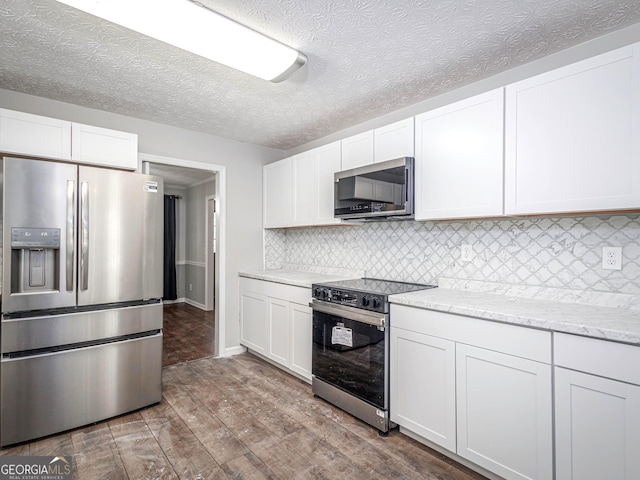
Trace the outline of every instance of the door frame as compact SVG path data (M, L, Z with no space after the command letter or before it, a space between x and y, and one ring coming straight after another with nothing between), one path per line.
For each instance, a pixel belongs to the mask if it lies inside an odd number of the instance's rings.
M214 356L225 356L225 324L222 320L226 318L226 220L226 170L225 166L150 154L138 153L139 160L138 171L143 172L143 162L155 163L209 171L215 174L215 195L217 202L218 223L217 256L214 268L214 312L214 326L215 330L214 351Z
M212 245L212 238L210 235L210 227L214 238L218 239L218 232L212 231L218 226L218 222L213 221L213 225L209 225L209 202L214 201L214 210L212 214L212 218L216 216L218 212L218 203L215 192L214 195L205 196L205 241L205 308L207 312L215 308L215 291L213 293L213 305L210 299L212 286L215 289L215 256L213 262L213 273L214 285L209 284L212 273L210 270L209 262L214 253L218 253L218 245Z

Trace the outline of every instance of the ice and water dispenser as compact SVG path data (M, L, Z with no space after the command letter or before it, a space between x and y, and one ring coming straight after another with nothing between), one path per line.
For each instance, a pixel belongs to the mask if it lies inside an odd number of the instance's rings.
M18 228L12 227L11 232L11 294L54 291L59 289L58 283L60 240L60 228Z

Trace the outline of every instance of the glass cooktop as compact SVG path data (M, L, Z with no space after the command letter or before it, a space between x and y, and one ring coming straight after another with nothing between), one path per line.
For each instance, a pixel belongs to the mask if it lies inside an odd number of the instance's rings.
M359 279L353 279L331 282L325 282L317 284L319 286L372 294L385 295L391 295L427 289L437 287L433 285L420 284L369 278L363 278Z

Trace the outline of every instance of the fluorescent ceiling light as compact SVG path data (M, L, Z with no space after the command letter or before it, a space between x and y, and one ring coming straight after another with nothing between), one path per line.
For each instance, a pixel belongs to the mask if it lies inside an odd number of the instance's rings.
M57 0L60 2L174 46L263 79L275 82L281 81L306 63L307 57L298 51L188 0Z

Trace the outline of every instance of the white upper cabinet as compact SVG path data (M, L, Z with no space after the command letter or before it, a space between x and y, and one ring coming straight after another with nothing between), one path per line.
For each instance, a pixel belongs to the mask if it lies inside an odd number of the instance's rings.
M293 225L302 225L306 224L314 217L315 211L316 185L316 163L313 151L308 151L293 156L291 158L293 170Z
M265 166L263 170L263 228L278 228L335 224L341 223L339 219L334 219L334 173L341 170L341 141L332 143Z
M374 163L390 160L403 157L414 157L414 117L406 119L374 130Z
M72 152L71 159L76 162L133 170L138 168L138 138L136 134L97 127L83 124L72 123Z
M292 226L293 222L293 178L292 159L289 158L267 165L263 167L263 224L264 228L279 228Z
M29 114L4 109L0 109L0 152L73 161L79 163L133 170L138 168L138 139L136 134L129 133Z
M347 170L374 163L374 132L371 130L342 140L342 170Z
M504 90L500 88L420 115L415 118L416 138L416 206L415 219L420 220L499 216L503 214L503 168Z
M52 158L64 160L71 160L71 122L4 109L0 109L0 151L4 153L21 154L46 158Z
M337 141L315 149L316 181L316 195L314 223L318 225L335 224L340 224L342 220L334 218L334 174L342 169L341 164L341 142Z
M414 118L412 117L401 121L343 139L342 144L342 171L378 162L404 157L414 157Z
M334 219L334 173L341 169L341 146L340 141L293 156L293 162L294 202L293 207L294 215L293 226L302 226L323 225L340 223L339 219Z
M597 56L508 86L506 92L505 214L527 214L614 210L640 207L640 45L636 44Z

